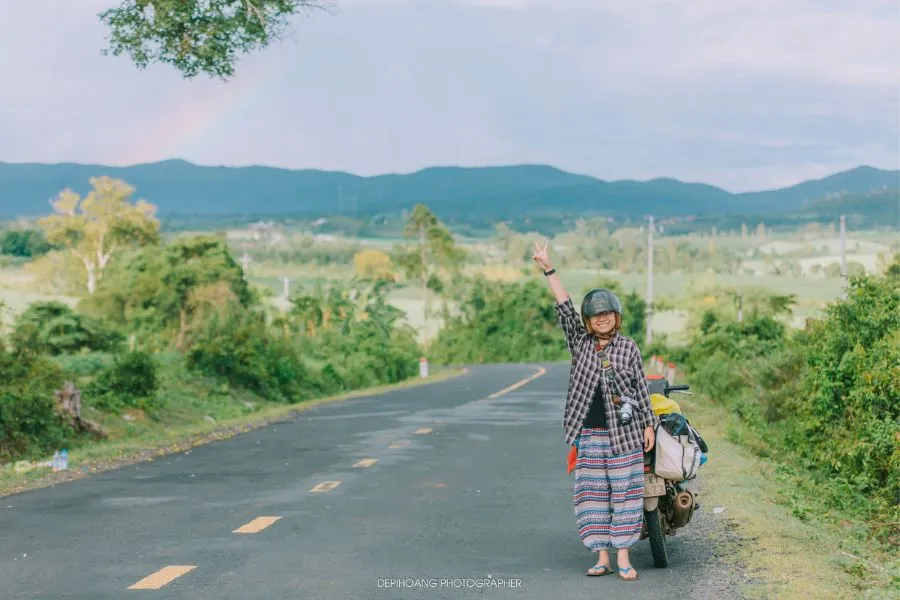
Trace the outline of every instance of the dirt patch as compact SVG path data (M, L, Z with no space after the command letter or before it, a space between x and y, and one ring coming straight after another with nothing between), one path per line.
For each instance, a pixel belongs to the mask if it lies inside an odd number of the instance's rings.
M703 600L747 600L746 588L762 583L751 575L750 570L742 558L744 552L752 545L752 541L742 537L736 522L725 514L714 514L714 506L711 502L704 500L703 488L707 481L699 480L691 489L697 493L701 508L695 514L688 526L678 531L678 535L686 540L688 544L701 550L695 553L696 559L703 562L699 567L701 575L695 579L692 589L681 597Z

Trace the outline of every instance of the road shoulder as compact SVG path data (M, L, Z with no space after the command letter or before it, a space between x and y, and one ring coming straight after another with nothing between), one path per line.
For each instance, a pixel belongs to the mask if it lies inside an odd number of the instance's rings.
M878 598L877 594L865 596L863 581L847 566L851 556L842 549L842 533L823 522L799 520L782 500L784 492L777 482L776 465L729 441L727 432L731 417L725 409L700 396L688 397L676 394L685 415L706 440L710 448L709 460L700 470L702 493L699 499L704 512L715 524L709 539L725 570L719 573L738 582L738 592L745 598L813 599Z

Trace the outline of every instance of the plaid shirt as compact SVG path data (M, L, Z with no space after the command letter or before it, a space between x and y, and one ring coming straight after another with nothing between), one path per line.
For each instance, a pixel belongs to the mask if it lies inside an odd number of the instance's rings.
M601 384L613 453L619 454L633 451L643 446L643 430L649 426L655 427L658 423L658 418L653 411L646 382L642 356L636 343L630 338L620 333L616 334L603 351L613 367L612 372L617 384L611 388L604 371L601 353L595 349L595 339L588 331L569 297L565 302L555 305L572 359L563 424L567 445L573 445L591 405L596 386ZM609 400L621 392L623 401L629 401L634 406L633 419L627 426L619 423L618 408Z

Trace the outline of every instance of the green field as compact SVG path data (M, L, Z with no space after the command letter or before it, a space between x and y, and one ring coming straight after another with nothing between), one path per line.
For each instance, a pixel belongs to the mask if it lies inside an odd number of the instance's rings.
M828 279L816 280L774 276L735 276L704 274L685 275L657 274L654 278L654 296L656 300L668 299L677 305L692 289L716 285L742 287L764 287L781 294L796 294L798 299L795 315L794 326L800 326L805 318L819 315L824 304L840 296L841 279ZM31 303L40 300L58 300L74 306L79 299L73 297L44 295L33 291L33 280L19 269L5 269L0 274L0 299L7 308L3 324L8 325L11 318L20 313ZM559 275L576 302L583 292L602 278L617 280L626 292L635 291L643 297L646 293L646 274L625 274L583 269L560 270ZM440 327L440 320L436 317L429 318L426 326L422 288L412 285L394 291L390 296L390 303L406 313L408 322L420 332L420 340L433 339ZM349 269L309 269L301 264L287 269L291 293L333 281L346 281L353 275ZM678 341L686 323L685 311L676 309L659 311L653 318L653 332L666 334L674 341ZM288 306L283 300L283 278L274 276L257 276L260 271L271 273L275 268L252 267L250 281L255 285L271 291L273 305L283 309ZM429 292L430 309L440 309L441 299Z
M814 280L775 276L759 276L755 277L702 274L688 275L661 274L654 277L654 296L657 301L666 298L676 305L682 302L691 289L715 285L741 287L763 287L779 294L797 294L798 303L794 310L793 326L800 327L806 318L820 316L824 304L840 296L841 279ZM603 277L618 281L626 292L635 291L643 297L646 293L646 275L573 269L560 271L561 279L576 302L584 291ZM394 291L390 296L390 303L406 313L408 322L420 332L420 340L433 339L440 327L440 320L435 317L429 318L426 328L423 312L424 305L421 286L412 285ZM657 334L666 334L675 344L682 339L687 320L687 313L679 308L658 311L653 317L653 331ZM301 287L311 287L332 280L346 280L351 276L350 271L332 271L327 278L321 275L291 278L291 292L295 292ZM253 282L270 290L275 294L277 306L285 306L280 299L283 291L283 279L272 277L254 278ZM430 309L435 310L441 306L441 301L436 295L429 293Z
M2 308L2 319L0 323L4 329L8 328L15 316L22 313L32 302L54 300L62 302L74 307L78 303L78 298L56 295L47 295L36 291L35 278L22 268L6 268L0 270L0 308Z
M707 247L712 239L720 251L739 254L746 274L728 275L709 273L655 273L654 278L654 302L666 304L653 317L653 330L677 342L686 325L685 300L715 286L742 288L764 288L778 294L795 294L798 302L794 309L793 326L800 326L806 318L820 316L824 305L840 296L842 279L809 272L815 263L823 267L839 259L839 238L834 234L793 232L770 235L761 239L731 235L704 236L696 235L683 238L659 237L660 249L672 240L688 240L688 244L697 248ZM345 261L361 248L375 248L389 253L395 245L409 243L404 239L359 239L336 236L316 237L308 232L286 231L279 233L274 246L264 249L249 230L231 230L228 234L234 256L239 262L245 249L252 253L247 276L253 285L270 292L274 306L285 309L284 278L288 278L290 294L332 282L345 282L353 277L352 266ZM500 238L456 239L474 257L466 269L470 274L479 272L488 277L509 281L523 278L522 269L533 267L527 259L533 235L520 233L516 248L524 250L525 261L508 258L499 245ZM20 267L9 266L0 270L0 299L7 308L4 324L36 300L57 299L74 306L77 298L42 295L33 274ZM563 267L559 275L574 299L603 278L617 281L626 292L634 291L644 297L647 290L646 274ZM871 271L878 267L879 256L900 249L900 235L887 233L853 232L847 239L847 263L858 262ZM393 291L390 302L408 315L408 323L420 331L421 340L432 339L442 323L436 317L424 318L422 289L416 284ZM285 260L277 254L303 248L324 254L344 257L334 264L317 264L315 260ZM789 260L800 265L803 276L765 274L773 264ZM440 309L441 300L433 294L428 294L431 310ZM553 242L559 246L556 257L565 256L568 240Z
M778 276L756 276L701 274L655 274L653 281L655 299L666 297L677 298L684 296L691 288L715 285L741 287L765 287L783 294L796 294L799 300L806 302L827 302L840 295L841 279L810 280ZM647 290L647 274L622 274L614 272L594 271L581 269L560 272L560 277L573 295L579 294L601 277L618 281L627 292L636 291L643 296Z

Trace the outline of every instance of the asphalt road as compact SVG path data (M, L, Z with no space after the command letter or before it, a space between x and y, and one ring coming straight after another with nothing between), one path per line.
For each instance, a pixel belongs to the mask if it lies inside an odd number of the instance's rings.
M0 498L0 597L102 600L136 598L229 600L427 598L553 599L610 598L735 598L727 573L704 540L717 525L708 511L700 510L688 527L669 540L670 568L654 569L646 539L633 548L632 561L642 578L634 583L583 575L594 559L577 537L571 500L573 476L566 473L566 451L561 424L568 366L558 365L475 366L467 374L448 381L310 408L295 419L173 455L64 484ZM427 587L402 587L396 580Z

